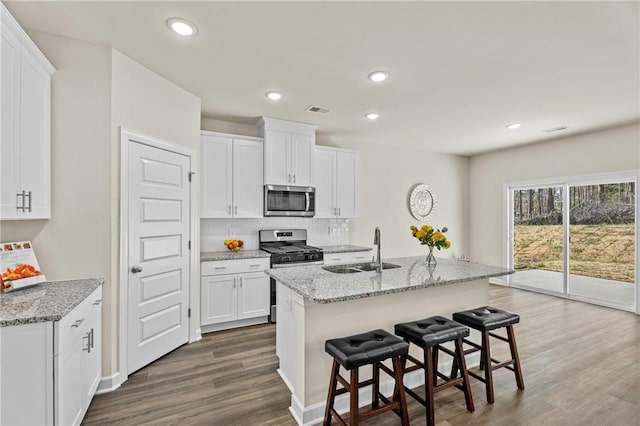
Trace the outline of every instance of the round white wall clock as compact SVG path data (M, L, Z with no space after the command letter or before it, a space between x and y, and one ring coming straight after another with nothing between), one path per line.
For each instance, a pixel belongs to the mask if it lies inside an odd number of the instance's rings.
M419 221L424 221L434 212L436 205L436 198L431 188L425 184L419 184L415 186L411 192L409 200L409 206L411 214Z

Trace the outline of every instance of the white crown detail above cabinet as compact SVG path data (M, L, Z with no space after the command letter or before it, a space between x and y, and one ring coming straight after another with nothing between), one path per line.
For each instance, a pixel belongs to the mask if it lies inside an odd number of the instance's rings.
M50 194L51 190L50 159L51 131L50 127L51 105L51 76L56 70L0 2L1 28L1 81L0 85L2 118L0 124L1 131L0 152L0 219L50 219Z

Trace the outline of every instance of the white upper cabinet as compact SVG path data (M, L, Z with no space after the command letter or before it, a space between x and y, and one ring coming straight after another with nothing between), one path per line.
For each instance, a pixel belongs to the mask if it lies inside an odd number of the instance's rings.
M201 190L201 218L255 218L263 216L263 144L261 139L211 132L201 132L201 169L202 173Z
M353 218L357 216L358 188L358 153L354 151L318 146L315 151L316 201L316 218Z
M277 185L314 186L314 161L315 131L318 126L264 117L257 124L259 135L264 138L264 184Z
M1 26L1 74L0 91L1 97L0 186L0 219L50 219L50 149L51 77L55 69L13 18L2 4L0 4Z

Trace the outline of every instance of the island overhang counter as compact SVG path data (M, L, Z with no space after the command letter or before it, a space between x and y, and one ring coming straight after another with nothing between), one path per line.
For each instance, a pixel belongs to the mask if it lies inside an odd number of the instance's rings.
M372 271L342 274L330 272L317 265L266 270L277 283L276 351L281 365L278 372L292 393L290 410L297 422L305 425L320 421L323 415L332 359L324 351L324 342L328 339L356 334L379 328L392 332L396 323L411 321L435 315L450 317L453 312L486 305L488 301L488 279L513 273L510 269L440 258L435 268L425 266L424 257L408 257L384 260L400 267L379 272ZM420 370L405 376L405 383L412 387L420 385L424 377ZM335 408L339 411L348 411L347 395L343 395L343 400L337 399ZM370 400L370 391L364 388L360 400L362 406ZM381 389L391 394L391 381L381 384ZM363 369L362 378L370 373ZM471 340L479 340L472 332Z

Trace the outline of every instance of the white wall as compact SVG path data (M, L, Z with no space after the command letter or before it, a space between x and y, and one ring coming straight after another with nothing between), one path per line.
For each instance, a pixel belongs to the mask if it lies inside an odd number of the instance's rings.
M640 125L634 124L597 132L554 140L475 156L470 159L469 178L469 200L470 222L469 227L470 255L473 261L494 265L503 266L503 213L507 207L503 205L503 185L507 183L534 179L584 175L640 169Z

